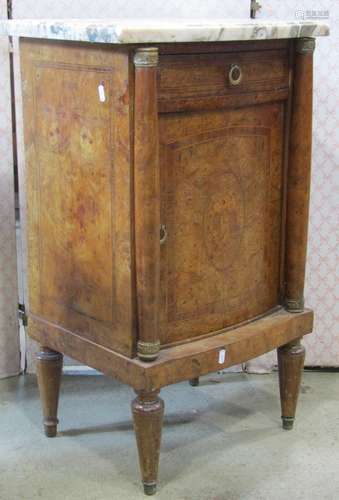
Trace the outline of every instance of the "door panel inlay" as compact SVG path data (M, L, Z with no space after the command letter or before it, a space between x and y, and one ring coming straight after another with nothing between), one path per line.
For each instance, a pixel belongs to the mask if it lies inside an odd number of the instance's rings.
M245 207L243 191L241 181L232 169L223 173L218 173L216 177L211 179L209 189L215 187L216 196L206 200L205 212L203 218L203 244L205 245L206 253L211 265L219 271L223 271L232 265L234 261L239 255L245 223Z
M204 121L211 122L213 114L192 114L190 132L182 138L175 138L176 116L164 119L162 123L161 171L162 181L162 222L166 224L168 235L167 241L162 250L162 268L161 272L162 304L161 319L162 341L166 343L200 335L255 316L276 305L278 300L279 256L281 208L280 188L281 178L281 136L270 125L270 119L260 120L262 111L248 111L248 115L243 111L213 113L219 122L230 125L204 130ZM189 123L189 114L181 122ZM274 114L280 113L274 104ZM241 115L243 120L234 120ZM197 132L193 133L197 122Z

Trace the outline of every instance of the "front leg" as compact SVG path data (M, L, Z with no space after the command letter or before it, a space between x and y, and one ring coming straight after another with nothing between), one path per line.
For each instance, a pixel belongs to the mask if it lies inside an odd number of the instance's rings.
M137 392L137 397L132 403L132 410L136 437L139 455L139 460L145 495L153 495L156 491L158 471L162 425L164 410L164 403L162 399L158 397L159 390L150 392Z
M278 348L278 359L279 377L280 393L283 429L289 430L293 428L294 421L301 380L301 376L304 364L305 352L305 348L300 344L300 340L298 339Z

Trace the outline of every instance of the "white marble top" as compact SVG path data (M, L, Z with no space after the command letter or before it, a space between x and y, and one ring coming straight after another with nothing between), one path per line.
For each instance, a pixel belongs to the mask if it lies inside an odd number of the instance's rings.
M134 43L205 42L248 40L292 38L325 36L329 34L329 28L326 23L313 21L278 21L259 19L240 19L174 20L166 20L104 19L100 20L88 19L19 19L21 20L0 21L0 35L17 36L49 39L119 44Z

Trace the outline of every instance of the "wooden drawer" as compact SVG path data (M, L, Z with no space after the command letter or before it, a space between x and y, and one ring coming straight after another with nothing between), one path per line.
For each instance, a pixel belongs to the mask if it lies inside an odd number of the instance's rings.
M242 52L183 55L163 55L160 59L158 82L158 95L160 103L160 111L166 111L168 104L178 100L191 101L198 98L219 97L237 95L241 96L249 93L258 94L262 92L266 94L265 101L269 96L268 91L276 93L285 99L289 84L289 63L287 50L263 50Z

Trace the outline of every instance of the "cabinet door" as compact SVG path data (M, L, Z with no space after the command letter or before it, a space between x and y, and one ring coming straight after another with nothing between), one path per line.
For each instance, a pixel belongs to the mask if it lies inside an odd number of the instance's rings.
M279 303L282 208L282 184L284 109L284 103L273 103L232 110L205 112L160 114L161 223L166 225L168 237L161 249L161 338L163 344L170 343L200 336L258 316L275 307Z
M29 294L30 317L43 326L43 321L62 329L98 344L130 355L133 351L131 261L129 123L128 86L128 55L122 51L85 45L76 45L24 40L21 44L24 113L25 117L26 176L28 210Z

